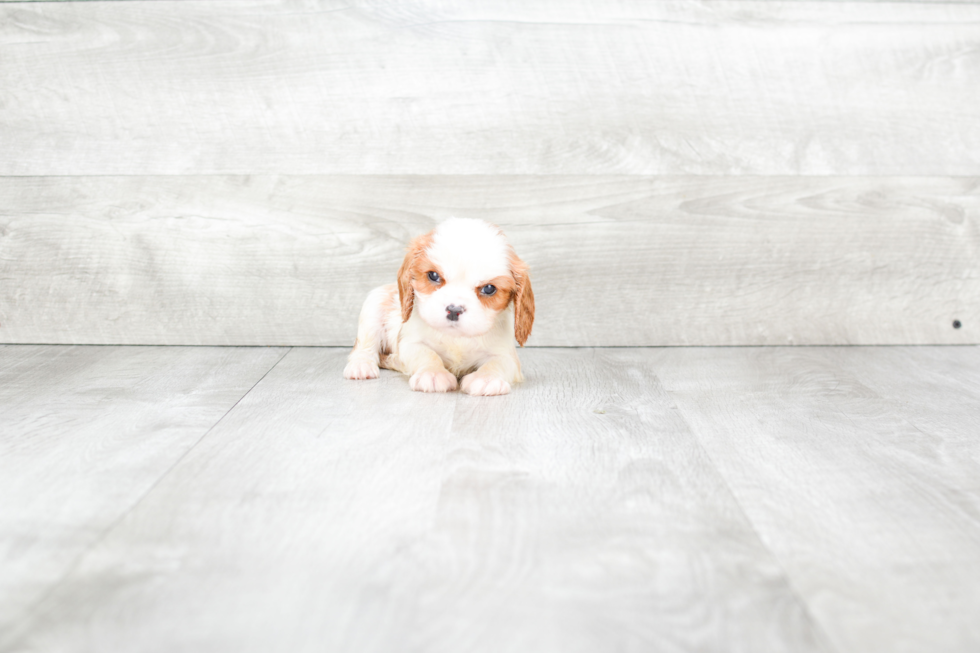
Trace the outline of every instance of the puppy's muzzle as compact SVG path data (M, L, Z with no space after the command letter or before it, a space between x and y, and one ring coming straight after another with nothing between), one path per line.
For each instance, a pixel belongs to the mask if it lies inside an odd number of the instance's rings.
M462 306L452 305L446 306L447 318L448 320L453 322L458 321L460 314L464 313L466 309Z

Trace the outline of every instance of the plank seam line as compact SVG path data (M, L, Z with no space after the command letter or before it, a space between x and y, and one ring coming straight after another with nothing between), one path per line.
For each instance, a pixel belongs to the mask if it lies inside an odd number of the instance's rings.
M93 542L76 556L57 582L50 586L50 588L25 611L20 632L13 633L12 640L7 642L0 641L0 645L14 647L28 633L39 609L71 576L85 557L105 540L111 532L121 524L155 489L251 392L294 348L290 347L223 415L211 426L165 471L139 496L133 504L107 526Z
M727 493L731 498L760 544L769 554L773 562L782 574L789 590L794 598L800 606L812 626L821 646L829 651L839 652L845 650L835 643L811 609L809 604L799 592L791 576L783 562L765 540L754 522L747 513L729 481L718 466L708 450L704 445L696 430L686 416L684 408L675 399L673 393L657 374L658 379L679 414L687 426L698 447L705 456L717 475L724 483Z
M126 173L107 172L97 173L56 173L52 174L0 172L0 180L23 180L107 178L129 179L134 178L157 179L196 178L209 179L245 177L266 178L339 178L343 179L364 178L484 178L491 177L507 179L530 178L591 178L600 180L658 180L671 179L726 180L827 180L850 179L883 180L976 180L980 175L980 171L945 173L885 173L853 174L837 173L815 174L771 173L723 174L669 173L581 172L563 173L541 172L518 172L506 173L484 172L461 173L455 172L277 172L219 171L210 170L201 172L148 172ZM27 0L27 2L0 0L0 5L57 3L61 5L93 1L89 0ZM104 2L166 2L171 0L100 0ZM866 0L872 2L881 0Z
M541 349L693 349L767 349L850 348L980 348L980 342L948 343L930 343L828 344L737 344L719 345L715 344L699 345L530 345L522 348L526 350ZM308 349L339 349L350 350L350 344L336 345L296 345L274 344L251 345L231 344L202 344L102 343L54 343L32 342L0 342L0 347L30 347L34 346L57 347L96 347L215 348L262 349L285 347L291 349L295 348Z

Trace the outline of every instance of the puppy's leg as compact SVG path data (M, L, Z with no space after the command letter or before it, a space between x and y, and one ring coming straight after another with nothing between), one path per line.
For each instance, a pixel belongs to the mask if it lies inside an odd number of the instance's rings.
M440 357L431 349L419 343L410 343L402 342L399 353L400 370L410 375L409 383L411 390L425 392L447 392L457 389L457 379L455 375L447 371Z
M392 298L397 291L395 284L390 284L373 289L366 298L359 317L357 338L353 349L349 355L344 371L344 377L348 379L378 379L380 356L385 346L385 323L387 312L391 308Z
M511 388L511 384L523 380L516 352L511 356L494 356L485 362L475 371L463 377L461 381L461 390L465 393L477 396L487 396L508 394Z

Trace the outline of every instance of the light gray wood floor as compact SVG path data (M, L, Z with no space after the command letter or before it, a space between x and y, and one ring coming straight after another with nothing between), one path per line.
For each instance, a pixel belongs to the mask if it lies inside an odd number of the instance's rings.
M340 377L346 350L315 348L0 346L0 651L752 651L976 651L980 640L980 347L579 349L532 349L521 352L528 381L502 399L411 393L403 376L388 372L374 382L346 382Z

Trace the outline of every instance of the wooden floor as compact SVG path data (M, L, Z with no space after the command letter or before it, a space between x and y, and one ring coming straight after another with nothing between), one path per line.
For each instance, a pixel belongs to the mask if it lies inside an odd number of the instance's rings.
M980 351L979 347L580 349L523 350L527 382L506 398L412 394L403 376L386 372L378 382L348 382L340 377L346 350L318 348L0 346L0 651L447 651L747 651L977 651L980 647Z

